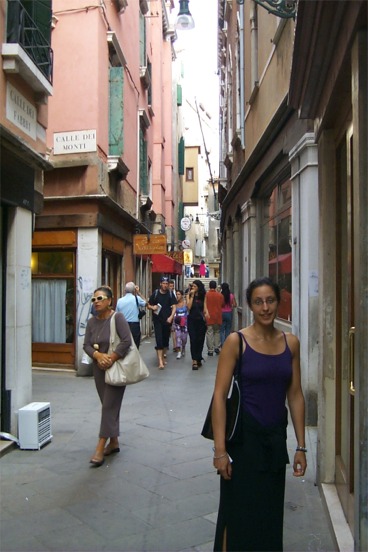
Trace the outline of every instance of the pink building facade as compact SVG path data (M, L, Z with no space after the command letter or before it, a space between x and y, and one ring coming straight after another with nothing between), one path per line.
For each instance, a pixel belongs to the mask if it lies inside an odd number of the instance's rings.
M177 228L176 169L176 140L172 117L177 108L172 80L173 44L175 34L168 21L173 2L139 0L132 2L113 0L88 8L83 0L53 0L52 46L54 53L54 92L50 99L47 136L47 157L53 168L45 175L43 210L36 218L33 245L32 287L34 296L39 298L32 308L33 320L46 320L44 325L34 323L32 342L33 363L37 365L63 365L84 373L81 361L84 333L91 306L90 299L95 288L103 283L112 287L115 300L122 295L126 281L135 280L146 295L152 288L150 257L135 254L133 243L134 234L165 233L170 243ZM149 331L150 323L148 315L143 330ZM52 314L55 303L57 315Z

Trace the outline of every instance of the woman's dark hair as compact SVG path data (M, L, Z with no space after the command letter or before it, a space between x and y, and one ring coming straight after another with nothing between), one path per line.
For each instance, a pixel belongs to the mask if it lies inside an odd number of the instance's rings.
M225 282L221 284L221 293L223 294L225 302L225 306L231 306L231 294L229 284Z
M198 289L197 295L199 300L204 300L206 293L206 291L204 285L202 281L198 279L196 279L191 283L197 285Z
M175 293L180 293L183 297L184 295L184 294L183 290L179 289L175 291L177 292Z
M251 307L251 300L253 292L256 288L263 286L268 286L272 288L275 294L278 304L281 298L279 285L271 280L269 277L261 277L252 281L249 285L246 291L246 298L248 306Z
M106 285L102 285L95 289L94 293L98 292L99 291L103 291L105 294L107 298L111 299L110 306L112 306L112 303L113 295L111 287L110 287Z

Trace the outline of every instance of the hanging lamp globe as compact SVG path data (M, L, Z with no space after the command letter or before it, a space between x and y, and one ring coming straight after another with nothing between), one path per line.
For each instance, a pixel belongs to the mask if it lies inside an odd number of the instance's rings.
M180 9L178 15L176 23L176 29L181 30L189 30L194 28L195 26L194 20L189 10L189 0L179 0Z

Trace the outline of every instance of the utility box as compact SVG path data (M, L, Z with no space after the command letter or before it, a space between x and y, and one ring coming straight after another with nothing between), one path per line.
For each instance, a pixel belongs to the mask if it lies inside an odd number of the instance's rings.
M19 445L21 449L40 450L40 448L52 439L51 428L51 407L49 402L33 402L19 409L18 414L18 435Z

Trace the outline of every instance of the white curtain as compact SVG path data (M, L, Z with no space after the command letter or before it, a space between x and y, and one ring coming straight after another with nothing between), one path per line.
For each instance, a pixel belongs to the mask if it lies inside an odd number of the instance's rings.
M32 342L66 343L66 298L67 280L41 280L36 279L32 281Z

